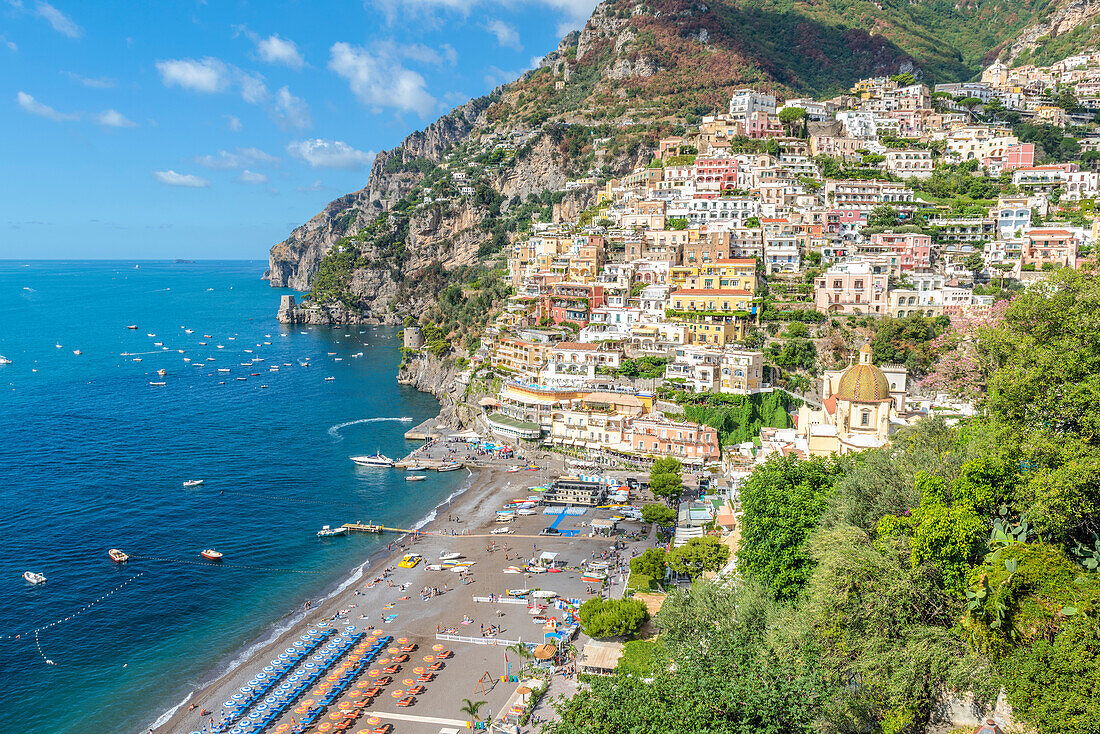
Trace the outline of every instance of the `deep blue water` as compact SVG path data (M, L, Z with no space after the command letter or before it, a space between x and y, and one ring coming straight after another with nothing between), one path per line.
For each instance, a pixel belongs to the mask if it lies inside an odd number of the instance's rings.
M402 432L438 411L434 398L395 383L400 334L395 329L282 327L273 319L280 292L259 279L264 263L25 263L0 261L0 353L15 361L0 371L0 637L24 632L70 615L136 574L141 576L79 616L40 633L41 656L33 638L0 639L0 731L131 733L152 720L307 599L329 593L382 542L373 536L318 540L319 526L367 518L406 528L464 482L466 473L430 474L428 481L407 486L400 471L357 469L346 457L379 449L397 458L413 448ZM191 563L139 558L118 567L105 554L113 546L132 554ZM223 567L194 564L206 546L226 553ZM20 578L25 569L45 573L48 583L34 587ZM203 488L182 489L188 478L204 478ZM266 360L251 367L240 366L255 356ZM141 353L139 363L121 352Z

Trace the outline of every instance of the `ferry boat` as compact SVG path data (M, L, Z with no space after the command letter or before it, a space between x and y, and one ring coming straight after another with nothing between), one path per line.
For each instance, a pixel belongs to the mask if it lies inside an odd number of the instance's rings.
M346 535L348 531L346 527L341 526L334 528L326 524L317 533L317 537L330 537Z
M428 477L425 475L410 475L405 477L405 481L410 482L425 481Z
M393 467L395 461L377 451L375 455L367 456L355 456L349 457L351 461L360 466L377 467Z
M184 481L182 486L185 488L189 488L194 487L201 486L205 483L203 479L193 479Z
M116 563L124 563L129 560L129 556L121 550L112 548L113 549L109 549L108 554L112 561Z
M26 581L32 584L38 585L46 582L46 577L42 574L37 573L30 571L25 571L22 576Z
M205 559L212 561L219 561L223 559L223 554L213 549L206 549L200 552L200 556Z
M444 472L455 471L463 468L463 464L459 463L450 462L442 464L436 467L437 472Z

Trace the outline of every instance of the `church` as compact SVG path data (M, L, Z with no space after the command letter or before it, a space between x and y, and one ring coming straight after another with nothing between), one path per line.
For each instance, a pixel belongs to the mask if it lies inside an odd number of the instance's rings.
M892 429L908 423L901 416L906 412L907 370L903 365L884 365L880 368L872 363L872 348L866 343L858 352L858 361L841 370L828 370L823 373L821 393L823 400L820 409L804 404L799 410L797 424L798 442L810 456L844 454L887 445Z

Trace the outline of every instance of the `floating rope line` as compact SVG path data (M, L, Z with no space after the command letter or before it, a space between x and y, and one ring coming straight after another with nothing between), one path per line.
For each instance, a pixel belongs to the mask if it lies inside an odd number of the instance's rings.
M272 567L264 567L241 564L218 562L197 561L185 559L180 559L134 554L130 553L131 558L198 566L208 568L227 568L274 572L284 572L304 574L324 574L324 571L317 571Z
M34 633L35 637L35 641L38 653L42 658L46 664L51 665L57 665L54 661L46 657L42 650L41 645L39 639L39 630L36 629Z
M111 590L80 608L76 611L66 616L22 633L4 635L0 635L0 640L17 640L34 634L37 644L38 633L49 629L67 622L97 606L129 584L145 574L142 572L128 579Z

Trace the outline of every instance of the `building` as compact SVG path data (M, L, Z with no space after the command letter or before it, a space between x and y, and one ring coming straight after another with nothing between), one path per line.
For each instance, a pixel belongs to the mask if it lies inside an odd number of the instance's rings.
M885 154L884 170L902 178L913 177L924 179L932 175L933 165L931 151L923 149L889 149Z
M1021 269L1030 270L1041 270L1047 267L1066 267L1075 268L1079 241L1076 235L1065 229L1033 229L1025 233L1021 253Z
M720 374L723 355L723 350L696 345L684 345L673 349L671 360L666 366L665 379L682 381L691 391L697 393L718 391L720 384Z
M872 234L870 240L870 248L860 247L861 251L868 249L874 252L886 253L895 259L894 265L902 270L923 269L931 267L932 240L930 236L917 232L906 232L902 233L888 232Z
M904 183L872 180L830 180L825 183L825 192L826 200L831 207L869 211L881 204L897 205L902 204L911 204L913 200L913 192Z
M752 350L726 350L722 353L720 383L719 391L725 393L743 395L753 394L761 391L766 386L763 379L764 359L764 352Z
M745 119L756 113L762 113L769 116L776 115L776 98L772 95L755 91L751 89L740 89L733 92L729 104L729 114L732 119Z
M883 314L887 313L888 273L886 268L866 261L853 261L834 264L821 276L815 279L814 292L816 310L828 314L849 314L853 315L872 314Z
M745 338L749 318L753 311L753 292L749 290L716 288L712 289L682 289L674 291L669 295L667 315L670 320L685 324L694 343L722 346Z
M904 367L892 365L880 369L871 362L871 347L865 344L860 350L858 362L842 370L826 371L822 378L822 394L824 398L821 409L817 410L805 405L800 408L798 419L798 435L805 440L807 453L813 456L844 454L887 445L892 428L905 422L897 416L904 408L907 374Z
M556 504L594 506L602 504L606 495L606 488L603 482L583 479L576 477L563 476L553 482L551 486L543 495L543 501L547 504Z
M633 420L627 433L627 442L633 453L658 457L665 456L672 456L687 464L701 465L707 462L718 461L720 457L719 452L717 428L688 422L673 421L659 416L644 416Z

